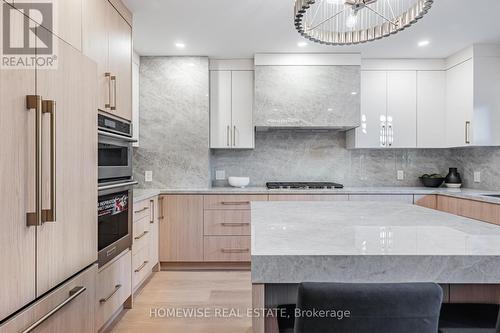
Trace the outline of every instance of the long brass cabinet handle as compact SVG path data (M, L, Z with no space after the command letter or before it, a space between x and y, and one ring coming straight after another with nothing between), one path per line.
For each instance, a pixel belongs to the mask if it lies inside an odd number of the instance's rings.
M148 263L150 261L144 261L142 265L141 265L136 269L135 270L136 273L140 272Z
M111 110L116 110L117 108L116 101L117 103L117 77L112 75L111 78L112 83L113 81L113 93L114 91L113 98L113 105L111 105Z
M155 216L155 207L154 200L150 200L150 209L151 207L150 214L150 224L154 224Z
M144 208L134 211L134 213L139 213L145 211L149 209L149 207L144 207Z
M27 218L26 220L27 226L40 226L42 223L42 171L41 167L42 165L42 100L41 96L35 95L28 95L26 98L26 109L35 111L35 157L35 161L34 165L35 169L35 212L27 212Z
M138 236L137 236L133 239L138 240L140 239L149 233L149 231L144 231L143 233Z
M105 72L105 77L107 78L108 82L108 103L105 104L105 108L111 109L111 96L112 92L111 83L111 73L107 72L106 74Z
M224 205L246 205L250 204L250 201L233 202L228 202L222 201L221 204Z
M228 125L226 130L227 136L227 145L229 148L230 144L230 136L231 136L230 134L231 130L229 125Z
M49 114L51 118L50 127L50 145L51 149L50 154L50 180L50 209L42 210L42 222L56 222L56 102L52 100L42 100L42 114Z
M223 253L243 253L248 252L251 250L248 248L222 248L221 251Z
M246 226L248 226L251 224L249 223L228 223L224 222L220 224L223 226L234 227Z
M117 284L115 287L114 291L108 296L105 298L101 298L99 301L100 304L104 304L105 303L111 298L115 295L122 286L121 284Z
M236 126L233 126L233 146L236 146Z
M159 220L164 220L164 197L159 197L159 209L160 213Z
M44 322L55 314L64 307L75 299L84 292L86 291L86 287L80 286L72 289L69 293L69 297L62 302L45 315L38 320L34 323L24 330L23 329L22 333L28 333L33 331Z

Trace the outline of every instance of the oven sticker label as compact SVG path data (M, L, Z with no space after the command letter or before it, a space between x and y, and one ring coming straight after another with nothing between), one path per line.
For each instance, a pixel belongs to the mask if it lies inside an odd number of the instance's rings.
M121 195L123 196L114 197L110 199L103 201L99 202L98 207L98 216L115 215L125 211L128 209L128 195Z

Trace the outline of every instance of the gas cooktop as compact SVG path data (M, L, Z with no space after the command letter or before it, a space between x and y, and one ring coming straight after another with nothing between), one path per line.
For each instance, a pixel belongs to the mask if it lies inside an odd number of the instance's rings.
M335 189L340 189L344 187L343 185L331 182L267 182L265 186L269 189Z

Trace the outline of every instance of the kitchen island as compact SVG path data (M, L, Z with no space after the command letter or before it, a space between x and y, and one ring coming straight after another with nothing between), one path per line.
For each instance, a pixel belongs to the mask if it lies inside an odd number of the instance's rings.
M500 302L500 288L495 288L500 282L500 227L470 219L404 203L368 202L251 202L251 229L252 279L254 295L254 307L273 306L295 302L297 284L303 281L365 283L404 282L434 282L442 284L445 291L445 301L472 301L464 298L473 286L481 289L488 301ZM264 332L264 321L256 318L254 324L254 332ZM275 332L275 325L267 319L265 332Z

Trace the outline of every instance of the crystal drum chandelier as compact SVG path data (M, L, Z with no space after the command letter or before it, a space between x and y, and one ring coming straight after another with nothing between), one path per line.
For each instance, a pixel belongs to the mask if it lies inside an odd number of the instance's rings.
M434 0L295 0L295 26L299 33L306 38L315 42L328 45L345 45L358 44L383 38L396 33L414 24L428 12Z

